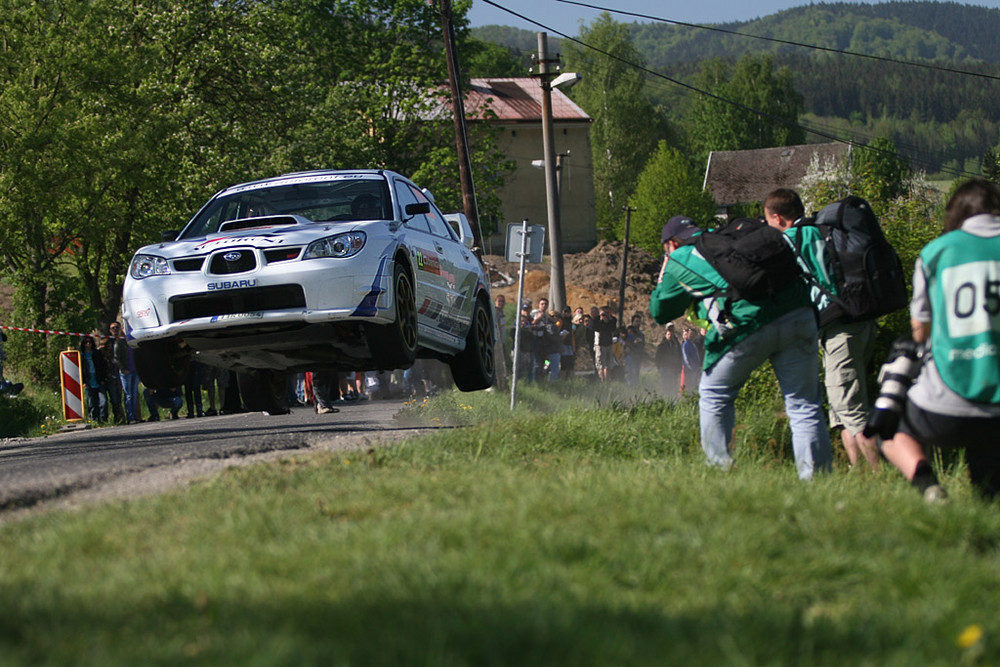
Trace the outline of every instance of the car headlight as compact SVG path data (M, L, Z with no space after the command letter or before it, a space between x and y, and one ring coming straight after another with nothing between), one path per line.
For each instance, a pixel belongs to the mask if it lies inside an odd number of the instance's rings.
M315 241L310 244L303 255L303 259L320 258L324 257L341 258L351 257L361 251L366 241L366 233L355 231L340 234Z
M131 263L129 272L131 277L137 280L157 275L166 275L171 273L167 260L163 258L151 255L138 254L134 257Z

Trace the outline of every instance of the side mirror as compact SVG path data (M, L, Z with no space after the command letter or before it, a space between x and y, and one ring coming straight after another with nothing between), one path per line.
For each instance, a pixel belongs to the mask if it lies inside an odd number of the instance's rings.
M426 214L430 212L430 204L427 202L419 202L406 205L405 209L405 213L409 218L419 214Z
M176 240L179 234L179 230L167 230L161 232L161 242L171 242Z

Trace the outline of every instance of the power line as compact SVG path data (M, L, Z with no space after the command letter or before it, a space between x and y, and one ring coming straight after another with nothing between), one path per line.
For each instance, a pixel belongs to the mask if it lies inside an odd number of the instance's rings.
M848 139L805 125L797 121L792 121L723 97L683 82L639 64L603 50L503 6L491 0L483 0L483 2L576 44L587 50L593 51L633 68L651 77L666 81L696 94L711 98L780 124L800 129L807 133L833 142L864 147L870 150L897 157L898 153ZM978 176L962 170L947 169L942 166L938 171L958 177L965 176ZM929 160L908 158L912 161L925 167L933 166Z

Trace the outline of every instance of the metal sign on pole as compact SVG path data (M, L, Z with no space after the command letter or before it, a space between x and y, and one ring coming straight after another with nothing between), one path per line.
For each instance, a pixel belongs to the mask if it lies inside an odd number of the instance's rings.
M507 261L519 261L518 291L516 309L515 335L513 357L513 367L511 387L511 410L515 409L516 401L521 334L520 310L523 302L525 267L526 260L537 264L542 261L545 227L536 225L530 227L526 218L520 225L516 224L508 224L506 255Z

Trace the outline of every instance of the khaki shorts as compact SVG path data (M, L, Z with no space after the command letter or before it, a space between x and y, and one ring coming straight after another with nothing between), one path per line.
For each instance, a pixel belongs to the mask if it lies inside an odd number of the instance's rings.
M860 433L866 425L871 405L867 385L867 367L873 355L877 328L874 320L847 324L834 323L824 328L820 333L820 341L824 354L825 384L830 408L829 419L831 427L842 427L852 434Z

